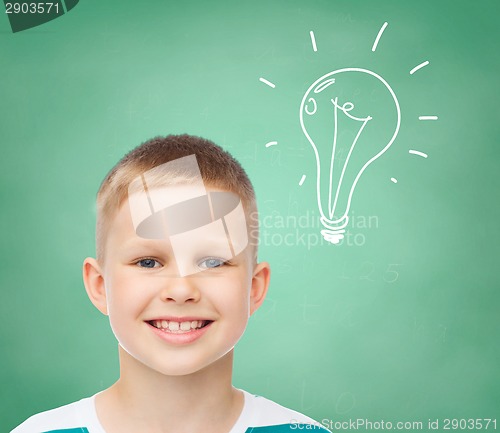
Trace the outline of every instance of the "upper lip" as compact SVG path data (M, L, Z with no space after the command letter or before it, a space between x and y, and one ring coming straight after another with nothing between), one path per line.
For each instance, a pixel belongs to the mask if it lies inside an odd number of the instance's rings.
M148 322L155 321L161 321L161 320L178 322L197 321L212 321L214 320L206 317L194 316L185 316L181 317L175 316L156 316L153 318L145 320Z

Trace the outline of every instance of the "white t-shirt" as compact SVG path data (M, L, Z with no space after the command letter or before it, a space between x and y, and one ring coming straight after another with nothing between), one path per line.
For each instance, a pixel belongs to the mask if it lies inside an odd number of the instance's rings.
M253 395L243 390L244 396L244 407L238 419L229 433L282 433L296 431L306 431L329 432L320 425L310 418L300 413L284 407L263 397ZM10 433L106 433L98 420L95 405L95 395L76 402L51 410L34 415L17 427Z

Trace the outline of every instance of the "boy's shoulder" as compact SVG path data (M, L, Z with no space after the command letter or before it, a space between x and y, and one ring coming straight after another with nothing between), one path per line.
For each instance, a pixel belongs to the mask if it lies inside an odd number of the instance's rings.
M291 431L308 431L329 432L321 424L301 413L283 406L267 398L252 394L242 390L245 396L245 405L242 413L236 424L231 431L231 433L283 433Z
M54 409L42 412L32 416L10 432L13 433L58 433L64 431L64 433L87 433L94 432L103 433L99 426L95 413L94 404L95 395Z

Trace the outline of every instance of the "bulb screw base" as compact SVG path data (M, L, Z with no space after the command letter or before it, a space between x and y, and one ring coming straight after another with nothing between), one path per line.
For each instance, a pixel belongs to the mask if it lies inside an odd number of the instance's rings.
M333 244L338 244L344 237L343 232L344 234L345 230L336 230L338 231L332 230L328 230L324 229L326 230L321 230L321 233L324 239L329 242Z
M348 224L349 218L346 214L343 217L337 220L333 221L328 219L324 217L321 218L321 222L326 229L321 230L321 234L325 240L333 244L339 244L342 239L344 238L345 228Z

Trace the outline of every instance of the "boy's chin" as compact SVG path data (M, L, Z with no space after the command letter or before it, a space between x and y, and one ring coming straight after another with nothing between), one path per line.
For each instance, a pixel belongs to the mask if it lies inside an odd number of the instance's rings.
M175 377L179 377L200 374L212 370L222 372L227 366L228 372L232 370L233 351L234 347L229 350L225 353L218 357L210 358L176 357L175 356L169 359L143 359L136 357L127 351L120 345L121 356L128 357L134 366L134 370L143 368L153 373L158 373L164 376ZM121 373L128 375L128 372L122 371ZM129 361L124 363L130 365Z
M217 366L224 363L222 359L217 360L209 363L188 363L190 364L183 363L179 363L176 365L170 365L166 366L164 365L148 366L149 368L154 370L155 372L167 377L179 377L202 374L207 372L211 370L217 369Z
M144 353L138 348L128 348L119 341L120 374L129 375L135 375L134 371L138 374L142 370L149 370L150 374L158 373L164 376L184 376L207 373L210 370L217 374L223 374L228 371L232 371L234 345L226 347L225 349L221 347L219 352L202 350L188 350L184 352L182 348L175 349L170 353Z

